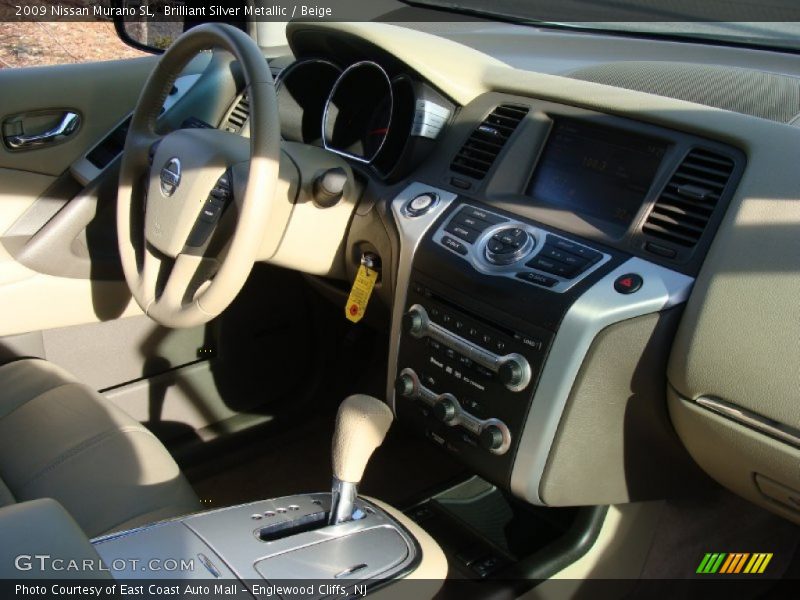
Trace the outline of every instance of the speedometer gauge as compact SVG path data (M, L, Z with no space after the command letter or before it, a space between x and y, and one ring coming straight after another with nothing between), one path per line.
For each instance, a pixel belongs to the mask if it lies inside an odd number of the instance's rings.
M378 155L390 131L393 106L393 95L391 82L385 71L376 63L369 61L362 61L354 64L344 71L334 85L326 105L323 121L323 142L326 149L362 162L369 163Z

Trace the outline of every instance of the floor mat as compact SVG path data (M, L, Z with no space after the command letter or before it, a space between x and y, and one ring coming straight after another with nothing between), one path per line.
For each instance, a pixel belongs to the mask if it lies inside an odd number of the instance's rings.
M299 493L326 491L331 487L331 443L335 414L318 417L306 424L298 425L262 443L255 443L225 454L220 458L187 470L187 475L206 508L213 508ZM395 423L381 447L376 450L367 468L359 490L361 494L375 497L398 507L403 508L450 484L466 479L467 475L463 466L431 443L407 432Z

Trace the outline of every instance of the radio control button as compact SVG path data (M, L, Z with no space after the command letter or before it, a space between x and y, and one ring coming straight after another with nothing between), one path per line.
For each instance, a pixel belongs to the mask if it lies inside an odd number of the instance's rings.
M552 274L567 278L571 278L575 275L577 268L566 264L559 261L546 258L542 256L537 256L526 264L526 266Z
M461 242L449 236L442 236L441 242L444 246L450 249L463 256L467 254L468 252L467 246Z
M547 244L559 249L588 260L592 264L596 262L602 258L602 254L594 250L577 244L562 238L552 235L547 235Z
M469 216L486 222L490 224L497 224L506 221L506 219L478 208L472 207L465 207L460 211L459 215Z
M475 230L481 232L488 228L491 224L485 221L468 214L462 212L455 216L452 222Z
M488 241L487 248L490 252L497 254L501 254L507 251L513 250L502 242L493 238Z
M518 359L514 358L510 358L502 363L498 370L498 376L501 382L508 387L514 387L520 384L525 376L525 369Z
M581 270L588 265L588 260L579 256L562 251L554 247L555 246L546 245L539 254L539 256L556 260Z
M554 286L559 282L556 279L532 272L525 272L516 274L516 277L525 281L549 288Z
M480 233L477 231L465 226L461 225L458 223L451 221L444 230L469 243L474 243L477 239Z
M426 319L418 308L411 308L403 317L403 328L409 333L413 335L417 335L421 334L425 326Z

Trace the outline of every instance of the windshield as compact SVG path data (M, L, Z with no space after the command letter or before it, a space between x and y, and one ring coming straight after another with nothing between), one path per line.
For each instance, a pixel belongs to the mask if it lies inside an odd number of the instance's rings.
M695 0L672 0L668 2L649 0L491 0L459 0L455 1L424 0L412 2L417 5L533 25L598 30L709 41L783 49L800 50L800 3L795 0L720 0L706 2Z

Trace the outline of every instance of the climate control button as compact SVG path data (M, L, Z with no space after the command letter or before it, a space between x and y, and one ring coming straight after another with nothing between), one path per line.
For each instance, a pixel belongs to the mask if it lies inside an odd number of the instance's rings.
M414 396L416 392L416 383L413 377L408 373L403 373L396 379L395 386L395 390L397 394L403 397L410 398Z
M436 419L443 423L448 424L453 422L456 420L458 413L458 405L450 398L446 396L442 396L433 407L433 414Z
M504 438L502 430L497 425L490 425L485 427L484 427L479 436L479 444L485 449L491 451L497 451L503 446Z

